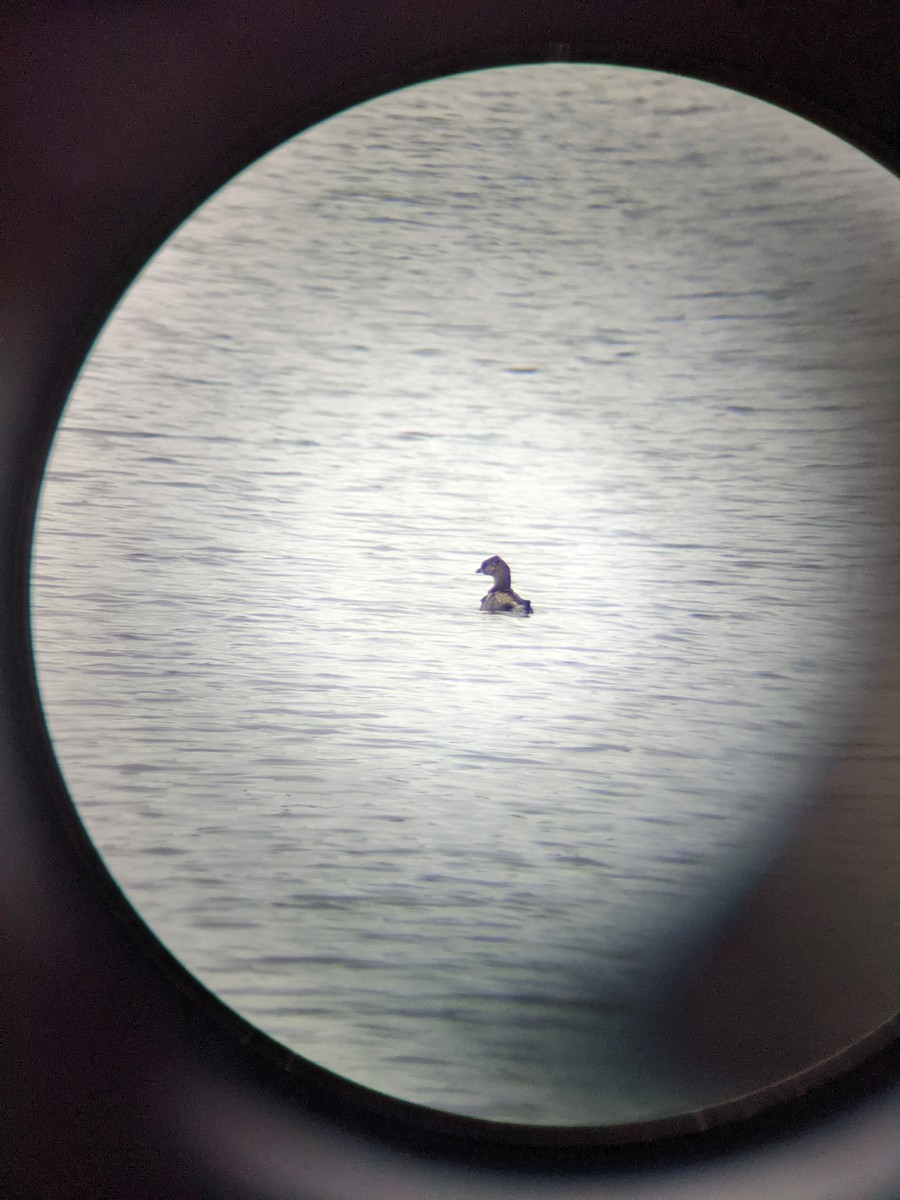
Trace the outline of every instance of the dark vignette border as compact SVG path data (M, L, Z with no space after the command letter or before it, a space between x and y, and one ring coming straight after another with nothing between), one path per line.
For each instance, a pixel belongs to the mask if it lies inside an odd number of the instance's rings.
M198 204L261 154L327 115L399 87L465 69L551 61L603 62L670 70L738 88L824 125L897 173L900 166L900 92L895 85L897 17L877 0L842 15L825 0L798 2L788 14L760 0L648 5L638 17L630 5L595 6L563 0L529 7L468 0L449 13L425 0L415 14L399 0L383 0L367 12L323 0L302 10L275 3L253 15L233 3L195 5L191 15L171 3L81 6L76 27L67 5L25 6L4 18L2 107L13 118L8 188L0 216L11 235L0 254L6 280L2 330L6 397L0 415L0 562L0 789L8 804L0 983L4 1006L9 1196L218 1196L198 1148L171 1130L171 1098L203 1078L213 1087L223 1080L255 1102L287 1107L297 1116L410 1155L550 1178L632 1174L704 1162L749 1146L762 1147L818 1124L897 1084L896 1029L885 1024L854 1046L777 1087L710 1110L662 1121L599 1129L514 1126L444 1114L367 1091L299 1058L238 1017L185 971L146 929L100 861L67 796L43 721L32 659L28 615L28 561L37 494L55 426L78 370L104 321L145 262ZM128 123L108 116L96 154L89 150L98 117L137 104L150 87L155 125L134 109L142 133L123 149L114 139ZM172 69L172 22L200 53L205 75L190 80ZM198 93L205 102L199 134L185 135L183 124ZM211 107L237 78L246 106ZM74 83L63 74L84 52ZM110 186L107 165L118 158L119 172Z

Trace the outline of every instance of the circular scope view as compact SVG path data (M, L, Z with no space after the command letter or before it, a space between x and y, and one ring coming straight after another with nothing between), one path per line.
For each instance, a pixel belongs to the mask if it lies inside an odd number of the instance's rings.
M114 878L162 942L233 1009L296 1052L363 1085L440 1109L510 1122L589 1125L647 1120L711 1104L771 1081L772 1063L738 1077L673 1066L649 1035L649 1017L720 918L767 869L787 831L812 801L854 722L888 599L882 566L895 543L900 280L896 182L881 168L822 130L746 96L673 76L586 64L507 68L442 79L361 105L293 139L245 171L185 222L135 282L94 347L62 418L43 487L33 562L33 619L40 686L55 747L78 812Z

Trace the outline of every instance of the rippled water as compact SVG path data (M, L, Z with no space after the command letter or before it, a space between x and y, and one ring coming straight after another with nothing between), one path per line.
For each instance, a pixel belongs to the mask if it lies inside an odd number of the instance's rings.
M609 68L548 65L457 77L386 98L321 125L254 166L183 227L128 294L82 373L55 444L42 499L33 572L37 660L49 723L75 803L107 864L152 928L195 974L240 1012L302 1054L373 1087L444 1108L502 1119L573 1123L653 1117L757 1081L670 1080L635 1023L703 926L760 871L841 744L868 661L868 635L883 609L881 562L896 533L892 523L899 284L895 181L826 134L752 100L693 82ZM536 614L523 620L481 614L479 562L499 552Z

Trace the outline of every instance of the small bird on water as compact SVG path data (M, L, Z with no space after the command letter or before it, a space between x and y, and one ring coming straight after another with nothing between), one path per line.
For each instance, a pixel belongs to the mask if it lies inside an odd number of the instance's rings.
M475 572L490 576L494 579L494 585L481 601L481 611L493 613L513 613L527 616L533 612L531 602L520 597L511 587L510 569L504 560L495 555L484 561Z

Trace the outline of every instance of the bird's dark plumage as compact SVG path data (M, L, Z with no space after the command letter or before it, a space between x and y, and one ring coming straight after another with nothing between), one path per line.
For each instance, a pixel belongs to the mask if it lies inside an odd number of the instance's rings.
M495 613L515 613L521 615L530 615L533 611L530 601L522 598L511 588L510 568L502 559L495 555L485 560L475 572L493 577L494 585L481 601L481 611Z

